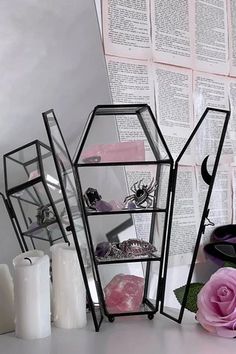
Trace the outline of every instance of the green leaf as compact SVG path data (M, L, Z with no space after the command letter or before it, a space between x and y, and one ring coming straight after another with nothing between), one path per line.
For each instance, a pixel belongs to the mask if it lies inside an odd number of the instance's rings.
M192 312L196 313L197 311L197 296L200 291L204 285L203 283L194 283L190 284L187 300L185 307L187 309ZM186 287L187 286L183 286L174 290L174 293L179 303L182 305L182 303Z
M236 268L236 264L228 261L224 263L223 267L227 267Z

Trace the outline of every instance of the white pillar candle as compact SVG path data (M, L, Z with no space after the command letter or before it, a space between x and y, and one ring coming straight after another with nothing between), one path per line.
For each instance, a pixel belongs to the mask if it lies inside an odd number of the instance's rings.
M26 257L40 257L44 256L44 252L43 251L34 249L34 250L27 251L22 253L14 258L13 261L13 266L16 262L20 261Z
M53 303L54 323L56 327L71 329L72 328L81 328L85 327L87 323L86 310L86 291L76 250L74 246L68 246L65 242L51 246L52 256L52 266L53 288Z
M23 258L28 257L40 257L44 256L44 251L40 250L38 250L34 249L34 250L27 251L21 254L16 257L15 258L13 262L17 262L15 261L20 260ZM50 280L50 300L51 318L51 322L53 318L53 317L52 306L53 308L52 303L53 299L52 298L52 285Z
M15 328L16 336L25 339L34 339L47 337L51 334L50 311L50 285L49 262L49 257L40 251L31 251L23 253L15 258L13 261L15 272L14 286L15 302Z
M10 273L8 265L4 264L0 264L0 334L15 330L14 317L14 299L13 280Z

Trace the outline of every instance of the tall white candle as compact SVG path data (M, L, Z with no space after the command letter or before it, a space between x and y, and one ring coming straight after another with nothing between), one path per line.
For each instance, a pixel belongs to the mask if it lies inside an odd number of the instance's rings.
M52 256L52 265L53 287L53 303L54 323L56 327L71 329L69 328L80 328L85 327L87 323L86 310L86 290L84 284L76 250L74 246L68 246L65 242L51 246Z
M14 286L15 302L15 328L16 336L25 339L34 339L47 337L51 334L50 311L50 285L49 262L49 257L38 251L37 251L23 253L16 257L13 261L15 272Z
M13 280L10 273L8 265L4 264L0 264L0 334L15 330L14 317L14 299Z

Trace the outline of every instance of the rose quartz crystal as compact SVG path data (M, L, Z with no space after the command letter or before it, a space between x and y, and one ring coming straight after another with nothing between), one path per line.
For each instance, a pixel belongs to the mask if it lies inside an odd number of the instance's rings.
M144 286L144 278L132 275L118 274L108 283L104 290L105 294L105 301L107 308L108 312L113 313L124 312L139 311L142 303L143 298Z
M141 161L145 160L145 152L144 141L140 141L136 140L137 141L121 142L110 144L100 144L91 146L89 149L82 152L81 157L84 160L91 158L100 158L99 162L104 162L137 161Z

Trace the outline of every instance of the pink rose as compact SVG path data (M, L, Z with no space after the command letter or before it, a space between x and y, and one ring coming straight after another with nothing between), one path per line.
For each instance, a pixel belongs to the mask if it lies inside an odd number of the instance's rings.
M236 337L236 269L227 267L220 269L213 274L208 282L203 287L199 293L197 301L198 308L197 315L197 319L206 330L217 335L225 337Z

